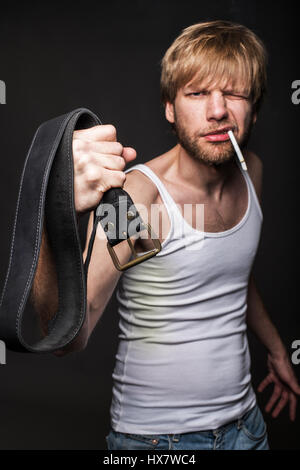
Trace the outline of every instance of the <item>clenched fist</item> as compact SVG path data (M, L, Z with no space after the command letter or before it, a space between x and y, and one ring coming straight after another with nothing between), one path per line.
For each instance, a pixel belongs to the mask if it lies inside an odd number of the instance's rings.
M103 193L113 187L123 187L126 177L124 170L126 164L136 158L136 151L130 147L123 147L121 143L117 142L116 128L112 125L97 125L88 129L74 131L72 144L74 165L74 186L75 208L78 215L95 209L102 199Z

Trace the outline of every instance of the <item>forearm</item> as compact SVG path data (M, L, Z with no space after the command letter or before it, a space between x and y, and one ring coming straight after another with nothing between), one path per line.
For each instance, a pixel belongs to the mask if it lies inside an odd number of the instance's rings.
M41 328L44 335L48 334L48 323L58 310L58 295L57 276L54 262L51 250L49 245L46 231L44 226L43 231L41 245L38 263L36 272L30 295L30 299L32 304L39 319Z
M45 228L43 230L42 239L38 264L30 296L30 299L40 323L41 331L44 336L49 333L49 329L48 325L50 320L54 317L58 309L58 289L57 276L55 264ZM73 341L69 345L62 349L57 351L55 355L60 356L73 351L83 349L86 345L88 334L88 311L85 320L85 321L79 333Z
M266 348L270 354L275 357L282 357L287 354L286 349L275 326L272 321L263 303L260 293L259 294L253 275L250 276L248 291L248 303L246 319L247 325Z

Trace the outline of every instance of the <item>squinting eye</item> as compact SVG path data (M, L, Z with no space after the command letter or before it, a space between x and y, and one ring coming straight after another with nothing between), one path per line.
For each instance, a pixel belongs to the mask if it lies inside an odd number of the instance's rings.
M237 93L227 92L229 93L224 93L225 96L228 96L233 98L242 99L248 99L248 97L243 95L241 95Z
M189 93L189 95L196 96L204 95L206 93L202 91L203 92L195 92Z

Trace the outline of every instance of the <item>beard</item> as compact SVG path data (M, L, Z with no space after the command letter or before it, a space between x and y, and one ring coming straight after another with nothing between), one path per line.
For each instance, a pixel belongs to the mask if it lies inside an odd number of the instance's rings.
M180 124L175 113L175 120L173 125L173 129L179 143L185 150L188 154L191 157L195 160L200 161L210 166L214 165L217 166L231 161L235 155L235 151L230 140L221 142L208 142L210 141L202 142L199 137L203 137L204 133L197 132L191 135L189 134L184 126ZM236 138L241 149L245 148L249 140L253 124L252 123L252 116L243 135L239 140ZM227 122L223 122L215 129L210 129L211 133L221 127L230 126L234 128L237 127Z

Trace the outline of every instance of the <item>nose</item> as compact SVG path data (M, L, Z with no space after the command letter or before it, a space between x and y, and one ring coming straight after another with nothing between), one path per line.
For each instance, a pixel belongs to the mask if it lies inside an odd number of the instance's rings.
M210 93L207 103L207 121L216 120L218 121L228 117L228 112L226 104L226 100L224 96L221 92L216 91Z

